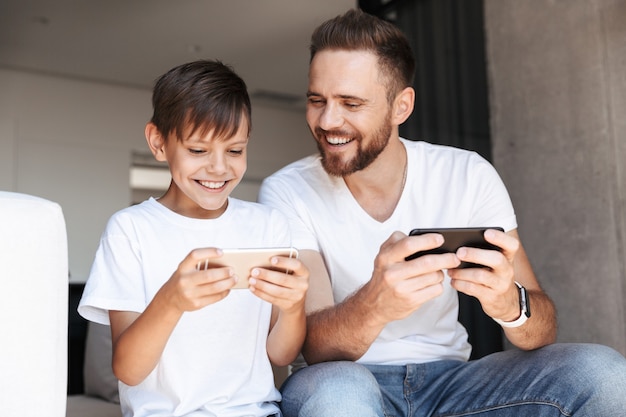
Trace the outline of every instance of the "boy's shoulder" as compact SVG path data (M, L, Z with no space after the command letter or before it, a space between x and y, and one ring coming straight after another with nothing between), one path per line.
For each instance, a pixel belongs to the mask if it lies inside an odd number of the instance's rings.
M154 198L150 198L142 202L128 206L119 210L112 215L111 218L119 218L130 217L143 216L148 213L153 212L158 212L158 204Z

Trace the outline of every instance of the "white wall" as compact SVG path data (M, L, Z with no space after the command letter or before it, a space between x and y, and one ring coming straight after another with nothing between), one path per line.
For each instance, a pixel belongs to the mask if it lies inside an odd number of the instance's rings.
M63 208L68 230L69 260L71 280L84 281L88 275L101 232L111 214L130 204L129 170L133 151L148 152L143 135L144 125L151 115L151 91L0 69L0 189L37 195L58 202ZM253 110L253 129L249 152L247 179L236 196L254 199L260 180L285 164L302 156L315 152L315 147L307 128L302 111L255 106Z

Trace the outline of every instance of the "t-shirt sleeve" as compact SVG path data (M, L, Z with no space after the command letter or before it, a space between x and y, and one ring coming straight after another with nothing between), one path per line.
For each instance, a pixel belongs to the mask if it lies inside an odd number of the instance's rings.
M319 251L319 246L313 229L308 211L302 200L294 190L291 184L286 184L281 178L272 176L265 179L260 188L258 201L262 204L275 208L282 213L287 219L291 233L292 241L293 246L301 250L306 249L310 249Z
M78 309L79 314L88 320L102 324L109 325L108 311L113 310L142 312L147 304L145 297L145 291L143 283L143 270L141 266L141 254L133 240L125 233L124 221L114 216L109 222L106 229L101 238L89 276Z
M474 207L471 208L471 215L470 224L484 226L500 226L507 232L518 227L513 206L509 195L505 185L496 170L492 165L477 154L473 154L474 158L470 175L470 181L475 181L475 184L469 188L476 190L477 195L474 201Z

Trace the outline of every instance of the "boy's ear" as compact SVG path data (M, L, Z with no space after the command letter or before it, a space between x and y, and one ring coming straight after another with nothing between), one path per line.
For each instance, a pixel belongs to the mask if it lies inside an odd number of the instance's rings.
M405 122L413 112L414 106L415 94L415 90L411 87L407 87L399 93L396 97L394 103L392 117L392 121L394 125L399 125Z
M145 128L145 134L146 140L151 151L156 160L161 162L166 161L165 146L165 138L161 134L154 123L148 122Z

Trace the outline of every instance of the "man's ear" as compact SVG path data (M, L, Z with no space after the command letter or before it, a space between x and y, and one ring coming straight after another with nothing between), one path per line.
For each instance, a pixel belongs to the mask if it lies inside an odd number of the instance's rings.
M415 92L412 87L405 87L396 97L394 101L392 116L392 123L395 125L399 125L405 122L409 117L412 113L414 108Z
M151 151L156 160L161 162L166 161L165 146L165 139L153 123L149 122L145 128L145 134L146 140Z

